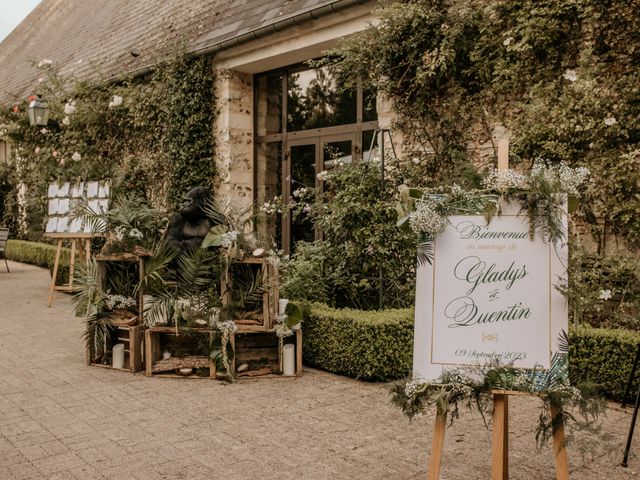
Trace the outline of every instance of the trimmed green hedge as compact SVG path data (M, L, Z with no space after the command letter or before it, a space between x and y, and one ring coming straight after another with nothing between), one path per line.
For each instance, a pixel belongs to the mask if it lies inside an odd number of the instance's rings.
M19 240L8 240L5 250L5 254L8 260L35 265L48 268L51 274L53 268L55 259L56 247L52 245L42 243ZM70 251L68 248L63 248L61 252L60 265L59 264L57 283L59 284L68 282Z
M374 311L362 311L346 309L334 309L321 304L310 304L303 307L304 318L303 353L305 363L310 366L357 378L369 380L389 380L405 377L410 374L412 366L413 334L413 309ZM640 334L632 331L600 329L584 327L570 330L570 376L573 384L587 380L597 385L609 398L618 399L622 397L633 363L637 346L640 341Z
M369 380L390 380L404 377L408 375L412 367L413 335L413 309L374 311L363 311L347 309L334 309L319 303L303 306L304 321L303 326L303 358L307 365L352 377Z
M583 381L589 381L597 385L607 397L620 400L623 395L632 367L640 337L640 333L619 329L606 329L586 327L582 327L571 331L570 338L570 377L573 384Z

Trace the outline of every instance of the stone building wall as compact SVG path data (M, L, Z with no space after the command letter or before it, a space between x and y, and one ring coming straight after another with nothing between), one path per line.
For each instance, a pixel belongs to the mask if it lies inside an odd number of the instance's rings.
M228 200L233 207L240 210L251 207L253 200L254 175L253 170L253 75L230 70L218 71L216 76L215 93L217 104L217 112L214 130L216 149L215 157L218 173L214 186L216 199L220 202Z

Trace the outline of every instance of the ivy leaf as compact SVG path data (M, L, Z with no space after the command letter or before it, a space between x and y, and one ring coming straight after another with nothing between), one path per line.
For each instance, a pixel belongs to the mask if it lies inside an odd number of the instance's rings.
M412 198L417 199L421 199L423 195L423 193L421 189L415 188L410 188L409 191L409 196Z
M227 227L224 225L216 225L210 229L203 241L201 248L216 247L220 247L222 243L222 239L225 233L227 233Z
M396 226L405 231L409 231L410 230L409 219L409 215L405 215L404 217L400 218L397 222Z
M484 211L484 217L487 223L488 225L497 212L497 207L496 203L492 202L488 202L485 204Z
M287 315L287 319L285 320L285 324L290 328L302 322L303 318L301 309L294 303L289 302L285 309L285 314Z

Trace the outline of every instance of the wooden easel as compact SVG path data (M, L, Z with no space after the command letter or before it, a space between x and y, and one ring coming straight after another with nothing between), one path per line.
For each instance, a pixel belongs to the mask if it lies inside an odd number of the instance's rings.
M535 394L527 392L500 390L493 390L493 419L492 442L492 480L508 480L508 396L530 396ZM441 458L446 428L447 411L437 413L434 428L431 453L429 461L428 474L428 480L439 480ZM569 480L568 461L564 430L564 425L559 425L553 435L553 443L556 467L556 480ZM509 140L501 137L498 141L498 170L508 169L508 158ZM558 412L552 408L551 415L553 419Z
M508 480L509 476L508 461L508 396L530 396L535 394L525 392L498 390L492 391L493 399L492 461L492 480ZM441 458L446 428L447 411L443 413L439 412L436 417L428 470L428 480L439 480ZM565 442L564 425L559 425L553 435L553 446L555 457L557 480L569 480L568 460ZM554 409L550 412L553 418L558 412Z
M91 256L91 239L96 234L66 233L50 233L45 236L57 239L56 251L51 281L50 283L48 301L48 307L52 306L55 291L61 291L70 292L74 291L73 282L76 255L87 263ZM69 241L71 245L71 251L69 267L69 276L68 283L64 285L56 285L56 282L62 248L64 241Z

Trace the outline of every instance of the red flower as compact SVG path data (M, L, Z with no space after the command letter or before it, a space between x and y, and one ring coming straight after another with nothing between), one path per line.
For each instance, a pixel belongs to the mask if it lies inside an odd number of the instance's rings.
M31 95L27 98L28 102L31 102L37 99L37 96L35 95Z
M20 109L19 109L18 105L14 105L12 109L12 110L14 113L18 113Z

